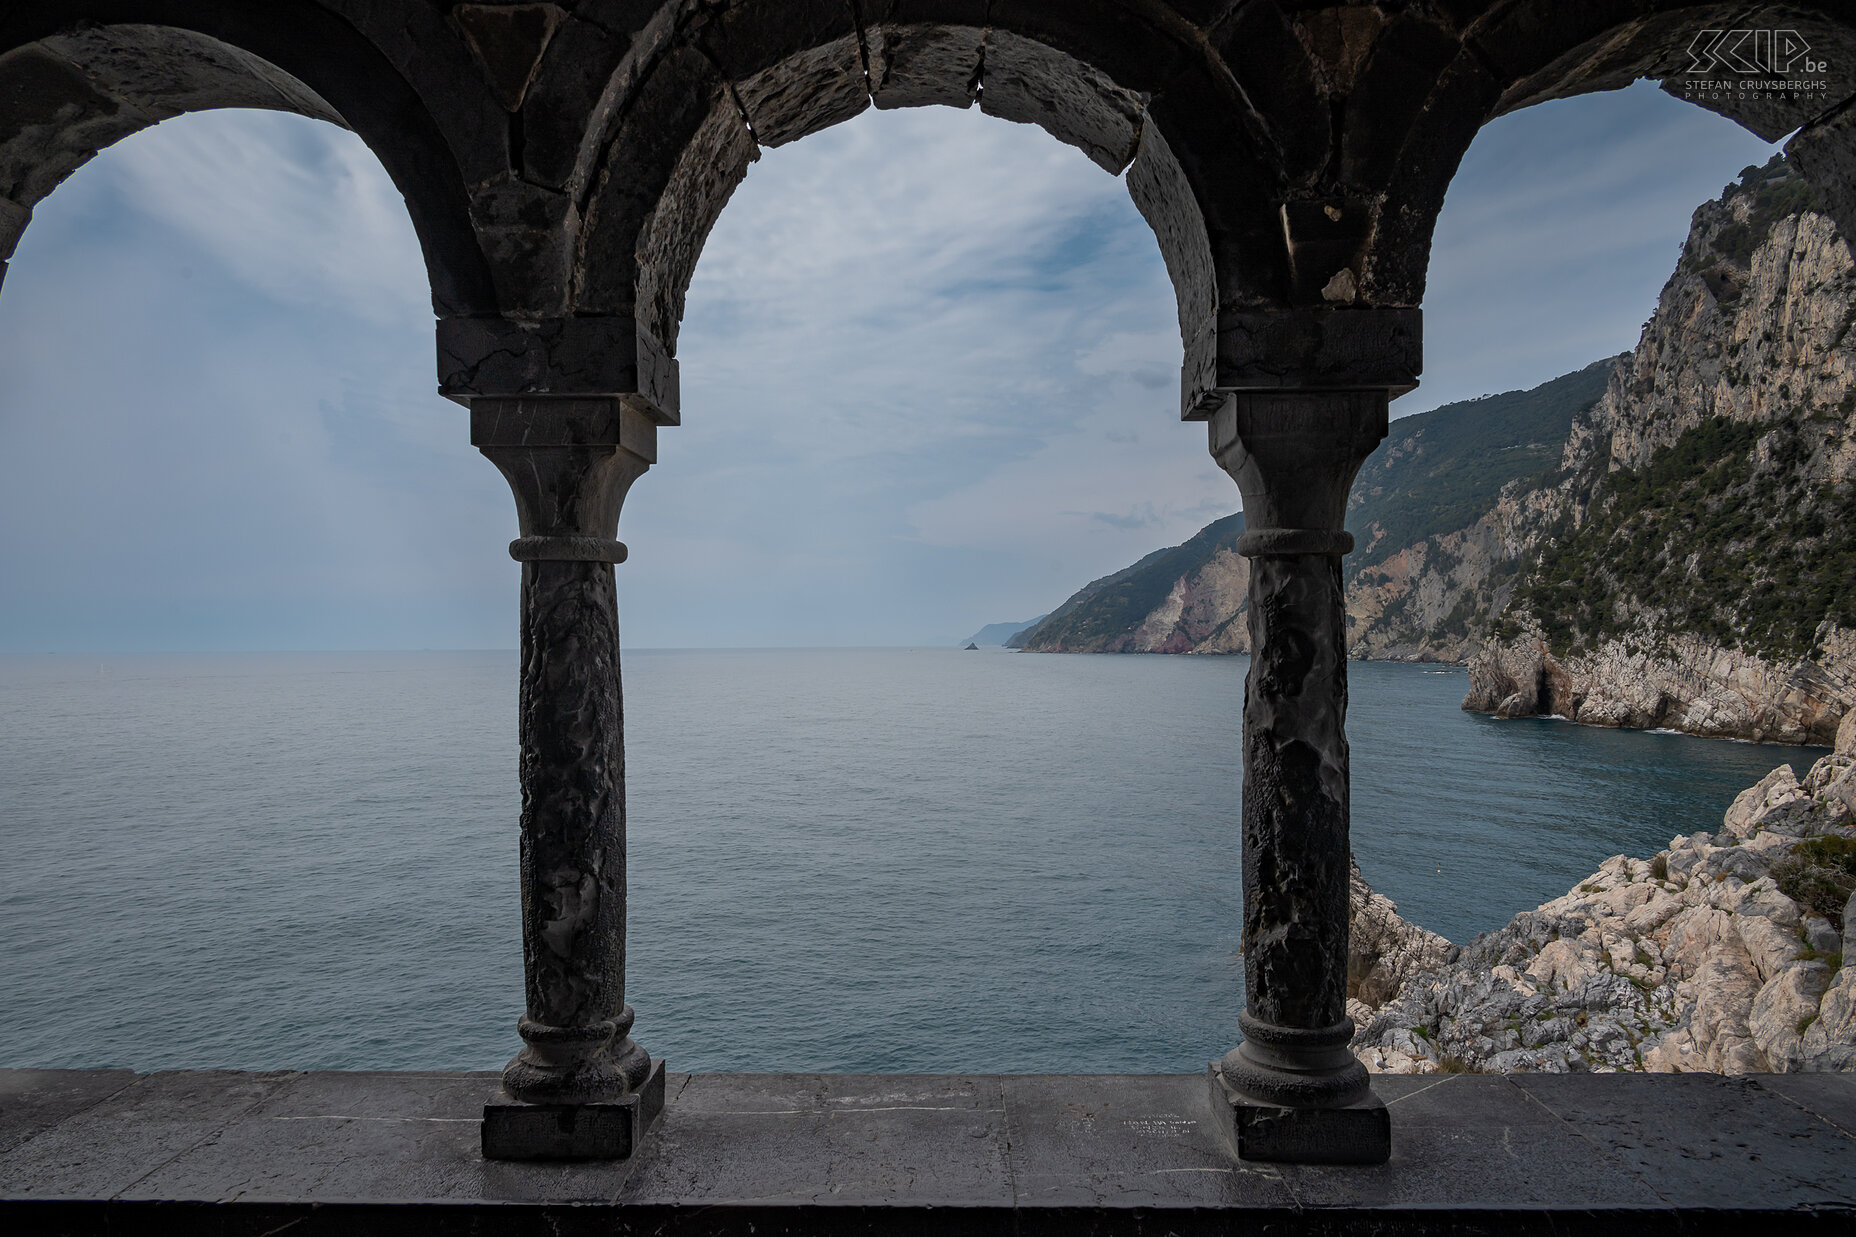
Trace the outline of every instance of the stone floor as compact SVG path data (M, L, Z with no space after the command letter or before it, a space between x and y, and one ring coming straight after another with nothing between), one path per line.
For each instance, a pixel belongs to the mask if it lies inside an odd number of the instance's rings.
M1846 1076L1432 1076L1377 1079L1395 1122L1391 1163L1369 1169L1238 1164L1216 1143L1202 1076L1009 1076L672 1075L665 1115L636 1159L606 1166L485 1163L478 1152L478 1115L496 1080L489 1074L54 1071L0 1070L0 1228L15 1234L152 1232L197 1234L612 1233L1566 1233L1856 1233L1856 1080Z

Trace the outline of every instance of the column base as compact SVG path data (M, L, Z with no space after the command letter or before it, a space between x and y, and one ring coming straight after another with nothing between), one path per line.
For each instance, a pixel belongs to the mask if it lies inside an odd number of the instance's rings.
M502 1090L485 1106L481 1130L482 1155L487 1160L539 1160L574 1161L627 1159L635 1152L663 1109L665 1100L665 1062L654 1057L645 1082L633 1093L610 1101L582 1103L530 1103L516 1100Z
M1288 1107L1251 1097L1227 1084L1217 1062L1207 1070L1213 1117L1226 1143L1240 1159L1267 1162L1340 1165L1375 1165L1387 1162L1391 1149L1391 1126L1387 1106L1373 1093L1351 1103L1332 1107Z

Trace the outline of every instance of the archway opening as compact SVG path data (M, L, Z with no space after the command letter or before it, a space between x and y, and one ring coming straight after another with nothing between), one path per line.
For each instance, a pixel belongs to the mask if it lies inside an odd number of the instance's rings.
M177 117L112 144L37 204L0 299L0 516L12 531L0 570L6 802L9 1066L488 1067L499 1063L521 975L506 832L517 809L507 720L513 711L513 653L457 654L438 665L364 651L381 648L493 648L508 644L507 493L461 433L456 408L431 391L431 295L417 237L396 188L360 139L317 118L228 108ZM443 938L483 960L463 975L424 943ZM425 1027L411 1042L382 1028Z
M1230 849L1228 807L1202 780L1217 766L1242 691L1239 663L1014 657L959 648L984 623L1034 615L1077 587L1236 509L1236 489L1206 456L1201 429L1179 425L1177 297L1149 227L1114 176L1035 128L935 106L866 114L761 156L722 213L695 270L679 341L684 423L660 437L660 463L633 489L621 527L632 554L618 574L626 659L631 906L628 983L642 1042L670 1043L699 1068L890 1070L1187 1068L1218 1045L1241 990L1234 891L1199 875ZM672 643L816 646L926 644L925 648L663 650ZM1149 827L1164 839L1141 865L1127 863L1129 840ZM1133 752L1125 777L1086 773Z
M1712 841L1787 843L1727 809L1741 789L1791 783L1770 767L1788 756L1801 775L1819 759L1849 701L1839 690L1847 573L1819 567L1847 559L1838 516L1854 498L1847 469L1849 357L1839 351L1853 288L1848 247L1835 233L1848 141L1833 119L1848 92L1846 34L1787 12L1692 9L1630 21L1567 50L1528 48L1540 65L1510 86L1453 180L1431 256L1426 402L1463 401L1393 425L1387 448L1434 477L1454 462L1463 489L1486 488L1455 520L1355 557L1359 625L1384 643L1398 625L1432 641L1431 656L1470 657L1467 708L1525 722L1500 727L1478 718L1491 752L1480 779L1523 756L1540 769L1591 770L1550 795L1507 793L1499 809L1559 852L1582 852L1574 888L1515 849L1478 855L1420 825L1437 857L1416 863L1412 837L1379 838L1378 866L1458 888L1514 888L1514 903L1470 930L1499 929L1464 973L1505 961L1521 976L1514 989L1497 973L1486 1008L1537 986L1541 1022L1557 1018L1568 982L1535 963L1529 925L1574 915L1604 935L1609 951L1562 946L1567 965L1621 981L1619 995L1580 1011L1594 1027L1628 1026L1629 1047L1612 1052L1549 1030L1420 1026L1435 1038L1408 1054L1385 1039L1397 1011L1357 1044L1376 1065L1425 1070L1425 1056L1471 1068L1761 1071L1806 1068L1805 1017L1768 1035L1732 1030L1767 978L1723 951L1708 963L1747 975L1746 1001L1716 1027L1689 1022L1699 958L1685 951L1683 915L1705 887L1687 879L1695 852ZM1837 78L1791 91L1729 80L1704 86L1684 80L1688 61L1728 35L1758 33L1767 51L1781 32L1811 42ZM1529 267L1550 263L1588 308L1575 314L1537 293L1517 312L1488 314L1478 359L1524 371L1446 389L1468 333L1440 299L1509 274L1524 297ZM1436 447L1452 432L1510 452L1520 466L1483 478ZM1468 209L1481 183L1560 164L1545 194L1523 181L1481 221ZM1567 200L1604 193L1610 225L1583 235L1555 227ZM1632 772L1683 768L1685 788L1712 783L1712 803L1644 792ZM1590 898L1661 897L1669 917L1629 923ZM1450 252L1480 231L1501 241L1505 261L1478 270ZM1689 735L1805 743L1791 752L1740 750ZM1831 823L1821 802L1776 828L1808 833ZM1362 780L1374 762L1415 752L1359 752ZM1391 489L1396 470L1387 464L1368 478ZM1749 883L1768 871L1757 861L1735 874ZM1358 831L1363 860L1376 840L1366 824Z
M1644 84L1540 104L1491 121L1468 151L1451 187L1433 239L1427 288L1425 384L1393 405L1389 438L1365 468L1351 525L1359 546L1347 563L1355 652L1367 660L1432 661L1438 672L1479 652L1515 586L1518 561L1502 537L1525 522L1528 495L1554 487L1575 418L1607 392L1613 359L1634 349L1680 259L1693 213L1750 163L1764 163L1770 144ZM1631 735L1549 736L1528 727L1481 727L1455 776L1400 798L1385 793L1425 751L1420 733L1389 732L1380 745L1355 744L1356 849L1367 876L1411 920L1457 941L1500 928L1513 915L1556 897L1619 850L1653 855L1672 835L1704 827L1692 814L1701 801L1717 812L1764 771L1760 754L1668 739L1662 759L1683 769L1696 794L1674 793L1657 766L1632 755ZM1516 789L1470 817L1448 803L1459 782L1488 778ZM1460 703L1469 685L1462 673L1432 677L1446 710ZM1487 845L1488 829L1518 839L1507 848ZM1361 666L1356 679L1393 670Z

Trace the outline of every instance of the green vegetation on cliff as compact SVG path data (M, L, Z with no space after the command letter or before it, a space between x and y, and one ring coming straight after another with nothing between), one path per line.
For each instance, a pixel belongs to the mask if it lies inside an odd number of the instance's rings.
M1813 838L1793 847L1789 854L1774 862L1770 871L1780 891L1810 911L1835 921L1841 917L1850 897L1856 893L1856 838L1830 836Z
M1087 585L1038 625L1014 638L1009 646L1037 651L1094 651L1135 630L1165 601L1177 581L1204 566L1222 549L1233 548L1245 525L1241 512L1213 522L1183 544L1151 553L1130 567Z
M1823 211L1821 196L1809 182L1794 173L1782 154L1775 154L1764 166L1751 165L1743 170L1737 184L1730 184L1723 193L1723 202L1744 194L1752 194L1748 219L1731 223L1719 229L1710 242L1711 250L1743 270L1749 266L1752 256L1768 238L1774 225L1784 218L1808 211Z
M1580 652L1647 622L1660 634L1695 634L1773 660L1792 660L1811 654L1821 621L1856 627L1856 487L1849 483L1814 483L1801 477L1800 465L1809 455L1811 422L1750 423L1710 417L1658 452L1641 469L1617 471L1599 481L1587 518L1578 528L1561 527L1517 593L1510 613L1531 615L1552 649ZM1520 627L1508 617L1494 634L1510 638Z
M1362 467L1351 494L1347 523L1358 544L1345 565L1348 578L1417 542L1472 525L1494 506L1503 487L1511 481L1538 477L1557 468L1574 418L1603 396L1616 358L1598 362L1534 388L1455 403L1393 422L1387 438Z

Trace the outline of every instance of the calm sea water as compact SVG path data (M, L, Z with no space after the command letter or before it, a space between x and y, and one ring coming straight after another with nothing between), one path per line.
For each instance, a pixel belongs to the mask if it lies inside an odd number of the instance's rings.
M630 997L639 1041L682 1071L1194 1071L1232 1045L1242 996L1237 830L1244 658L1047 656L949 650L632 651L625 661L632 854ZM515 654L502 652L0 658L0 1065L495 1069L514 1051L522 997L516 879ZM1675 833L1714 828L1732 795L1783 761L1802 771L1821 752L1464 715L1462 673L1358 663L1353 668L1354 846L1369 879L1411 918L1460 941L1564 891L1611 853L1653 854Z

